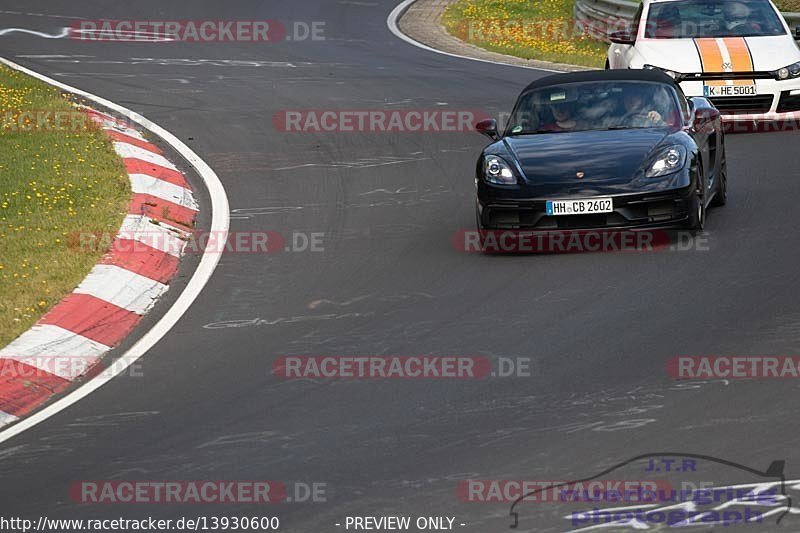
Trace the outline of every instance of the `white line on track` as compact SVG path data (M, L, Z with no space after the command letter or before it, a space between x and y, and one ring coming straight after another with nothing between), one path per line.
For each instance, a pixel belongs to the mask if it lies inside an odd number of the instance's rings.
M220 259L221 254L206 251L203 255L197 268L181 294L162 318L123 355L114 361L108 369L72 392L33 415L0 432L0 444L41 423L89 395L122 373L164 337L186 312L199 295L211 277ZM230 222L229 203L223 185L212 168L190 148L173 134L135 112L106 99L62 83L17 64L0 56L0 63L64 90L79 95L120 114L150 131L172 147L191 164L200 176L208 190L211 200L212 218L210 232L218 232L223 242L227 237Z
M412 38L404 33L399 29L398 22L401 17L410 6L418 0L405 0L397 5L387 18L387 25L389 29L395 36L408 43L419 48L442 55L486 63L502 65L535 70L545 72L564 73L561 71L543 68L483 59L446 52L426 45Z

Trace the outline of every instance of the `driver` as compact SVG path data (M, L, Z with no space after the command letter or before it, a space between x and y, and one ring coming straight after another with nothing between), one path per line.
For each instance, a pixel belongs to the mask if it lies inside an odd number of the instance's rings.
M639 90L634 89L625 91L623 98L625 113L623 120L624 125L634 127L651 127L665 124L664 118L660 112L645 104L645 99Z
M730 31L740 29L744 26L750 29L759 29L759 25L755 23L751 20L751 10L749 6L743 2L733 1L726 1L723 7L723 13L725 17L725 23L726 29Z

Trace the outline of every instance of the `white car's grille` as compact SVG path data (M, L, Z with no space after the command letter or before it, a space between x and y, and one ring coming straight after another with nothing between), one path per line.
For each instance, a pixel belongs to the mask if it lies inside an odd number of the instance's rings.
M733 114L739 113L743 114L758 113L765 113L770 110L773 102L773 95L761 95L757 96L724 97L708 98L722 113Z

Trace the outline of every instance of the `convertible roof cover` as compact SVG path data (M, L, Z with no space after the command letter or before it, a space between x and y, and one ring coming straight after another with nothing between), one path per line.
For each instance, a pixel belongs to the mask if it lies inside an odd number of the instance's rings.
M563 85L568 83L587 82L622 81L635 81L658 82L668 84L677 88L677 84L674 79L664 73L657 70L643 69L615 69L613 70L597 70L576 72L552 75L541 78L534 81L525 88L525 91L551 86Z

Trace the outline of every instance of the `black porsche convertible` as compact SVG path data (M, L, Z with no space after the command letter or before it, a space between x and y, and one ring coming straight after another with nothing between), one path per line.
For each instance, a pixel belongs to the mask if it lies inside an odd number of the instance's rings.
M704 228L707 206L726 204L727 190L725 139L719 112L705 97L687 98L672 77L653 70L608 70L551 75L535 81L521 92L504 132L499 132L494 118L478 123L475 128L495 141L484 149L477 163L477 221L479 230L523 229L528 230L591 229Z

